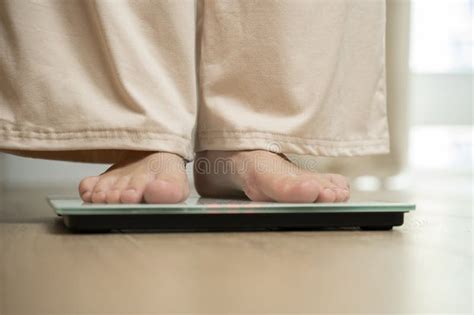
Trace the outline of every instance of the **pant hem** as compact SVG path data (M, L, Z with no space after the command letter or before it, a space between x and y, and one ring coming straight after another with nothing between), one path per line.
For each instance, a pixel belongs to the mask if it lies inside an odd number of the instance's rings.
M281 153L333 157L342 157L359 156L379 154L386 154L390 152L390 144L389 138L371 139L337 140L306 138L269 133L251 132L219 132L214 131L199 133L196 145L196 151L215 150L264 150Z
M80 161L101 162L109 162L107 157L100 158L100 151L159 151L175 153L190 161L194 156L191 143L191 139L187 139L181 136L162 132L136 129L101 129L74 131L35 130L0 127L0 150L14 154L18 151L19 155L36 157L35 151L40 152L49 152L49 154L43 154L48 158L61 159L61 152L68 151L83 151ZM87 151L97 151L89 158L85 156ZM67 154L65 160L73 160L71 154ZM116 161L109 161L112 163Z

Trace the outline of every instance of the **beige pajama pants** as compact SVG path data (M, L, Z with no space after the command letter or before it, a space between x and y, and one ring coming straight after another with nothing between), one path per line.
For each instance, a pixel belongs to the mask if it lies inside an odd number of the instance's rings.
M348 156L387 153L389 146L386 112L385 57L385 4L382 0L220 0L105 0L0 0L0 150L34 157L97 162L114 162L126 151L168 151L191 160L195 151L262 149L287 153L329 156Z

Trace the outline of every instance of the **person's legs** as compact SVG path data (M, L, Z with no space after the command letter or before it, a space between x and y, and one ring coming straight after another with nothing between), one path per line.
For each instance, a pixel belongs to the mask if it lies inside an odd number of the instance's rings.
M201 100L198 118L197 161L207 158L211 163L211 169L195 167L195 179L198 191L205 196L234 195L243 192L253 200L300 201L342 201L349 197L349 188L344 176L329 174L315 174L298 168L274 152L331 156L349 156L388 153L389 143L386 114L385 67L385 4L383 0L355 0L211 1L202 2L202 31L199 75ZM212 166L223 161L227 165L232 164L235 171Z
M196 113L195 52L195 0L166 1L116 0L84 1L80 0L62 1L46 1L6 0L0 2L0 101L0 151L27 156L70 160L117 163L112 169L99 176L85 179L80 186L81 195L85 201L103 202L176 202L186 198L188 189L183 159L193 159L191 135Z

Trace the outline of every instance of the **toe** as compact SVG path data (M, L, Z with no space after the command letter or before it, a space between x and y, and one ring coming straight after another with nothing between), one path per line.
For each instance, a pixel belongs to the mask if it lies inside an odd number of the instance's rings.
M81 199L85 202L92 202L92 193L91 191L87 191L85 192L81 195Z
M98 191L94 190L93 194L92 192L91 201L94 203L105 203L106 201L106 195L105 191Z
M288 202L292 202L311 203L316 201L322 188L320 184L316 181L311 179L299 179L292 183L288 183L286 200Z
M177 180L154 179L153 181L149 182L145 188L144 194L144 198L147 203L172 203L170 204L178 203L184 201L187 197L189 193L189 189L186 182L181 182Z
M143 200L143 195L146 185L153 179L149 175L145 175L141 175L133 176L130 180L127 186L123 190L120 197L120 201L123 203L141 203Z
M330 181L326 176L318 175L316 178L322 187L321 189L321 193L318 197L317 201L320 202L337 202L338 200L338 195L341 193L338 193L339 190L337 186Z
M135 189L131 188L129 188L121 192L120 197L120 202L126 204L132 204L141 203L143 199L143 192L140 192Z
M130 181L130 177L126 176L122 176L124 177L119 178L106 194L106 202L112 204L119 203L121 202L120 198L121 198L122 191L126 188Z
M344 191L344 197L343 201L345 202L349 200L350 198L350 193L351 195L350 190L351 189L342 190Z
M317 202L321 202L330 203L335 202L337 197L336 192L332 189L328 188L324 188L319 195L317 199Z
M92 177L87 177L82 180L81 181L79 185L79 192L81 197L83 201L87 202L91 202L92 191L99 180L99 176L90 176Z
M272 174L266 174L266 175L260 178L260 186L264 194L268 196L273 200L279 202L293 202L298 203L313 202L317 199L322 187L315 179L305 178L299 176L295 178L287 176L276 176L272 178Z
M349 189L349 182L347 178L346 177L339 174L326 174L326 179L327 179L340 188L345 189Z
M335 202L341 202L345 201L346 197L346 192L342 189L338 187L338 188L335 189L336 197Z
M110 189L116 180L117 179L111 176L103 175L102 175L99 180L97 184L95 186L92 193L92 202L95 203L105 203L106 201L107 194Z
M342 202L347 201L350 197L350 187L349 180L344 176L337 174L326 174L326 179L327 179L332 183L337 186L336 191L336 202Z
M120 203L120 201L121 191L116 189L112 189L108 191L107 190L106 195L105 202L109 204L115 204Z

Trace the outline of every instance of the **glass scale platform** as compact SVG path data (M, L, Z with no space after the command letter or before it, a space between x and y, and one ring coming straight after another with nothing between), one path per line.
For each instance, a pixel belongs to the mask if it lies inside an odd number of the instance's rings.
M415 203L371 202L323 203L286 203L254 202L246 200L215 199L203 198L190 198L181 204L97 204L85 203L76 197L51 196L47 199L57 215L61 217L67 228L79 232L106 232L116 230L192 231L241 231L264 230L309 230L331 228L358 228L366 230L389 230L396 226L401 226L404 221L404 214L416 209Z

